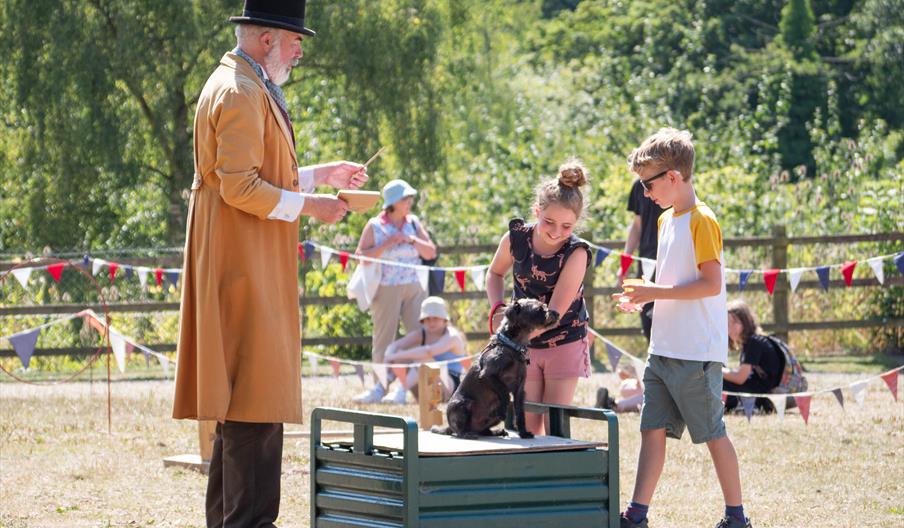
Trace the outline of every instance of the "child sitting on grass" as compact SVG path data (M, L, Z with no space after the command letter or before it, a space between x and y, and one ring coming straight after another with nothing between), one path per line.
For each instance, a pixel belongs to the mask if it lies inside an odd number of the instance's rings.
M643 402L643 384L638 375L633 365L625 365L618 368L617 374L621 381L619 388L619 399L616 400L611 397L606 387L602 387L598 389L596 407L610 409L619 413L630 412L638 412Z

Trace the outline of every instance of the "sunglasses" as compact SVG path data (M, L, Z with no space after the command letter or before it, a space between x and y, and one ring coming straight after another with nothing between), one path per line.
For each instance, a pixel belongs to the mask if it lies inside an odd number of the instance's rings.
M668 169L661 172L649 178L645 179L639 179L640 183L645 191L650 192L652 188L652 184L651 182L664 176L672 169Z

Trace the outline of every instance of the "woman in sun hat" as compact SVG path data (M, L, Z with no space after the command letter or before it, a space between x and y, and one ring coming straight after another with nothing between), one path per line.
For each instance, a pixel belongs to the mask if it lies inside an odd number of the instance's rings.
M383 211L366 224L359 241L356 254L368 257L397 262L404 265L400 266L385 263L381 264L380 285L370 305L373 321L372 344L372 362L383 363L386 349L398 334L400 322L404 323L406 331L410 333L419 328L419 318L422 301L427 295L420 283L416 269L411 265L421 265L421 259L432 259L436 253L436 247L418 218L411 211L417 191L404 180L396 179L386 183L382 190L383 202ZM387 390L375 375L375 385L370 390L355 396L353 400L360 403L378 403L386 396ZM390 372L387 384L393 380Z
M446 303L441 297L432 296L426 298L421 305L420 319L421 327L408 333L388 346L385 353L385 361L392 363L413 363L449 361L464 358L467 354L467 345L465 336L461 331L451 325ZM449 394L455 390L460 382L463 367L459 361L447 363L448 373L453 385L449 388ZM384 401L394 403L405 403L407 390L400 382L396 389L384 398ZM417 380L416 369L410 369L408 380ZM408 387L415 395L417 388L416 381Z

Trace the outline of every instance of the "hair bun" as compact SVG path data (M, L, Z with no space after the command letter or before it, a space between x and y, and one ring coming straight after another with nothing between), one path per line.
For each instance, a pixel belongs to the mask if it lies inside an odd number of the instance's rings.
M587 183L587 170L579 160L570 160L559 167L559 174L558 181L560 185L576 188L583 186Z

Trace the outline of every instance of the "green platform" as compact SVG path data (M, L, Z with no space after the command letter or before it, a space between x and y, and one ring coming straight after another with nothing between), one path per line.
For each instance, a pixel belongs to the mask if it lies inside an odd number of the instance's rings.
M511 438L472 443L419 431L413 418L319 407L312 412L311 433L311 525L318 528L369 527L457 528L462 527L567 527L618 527L618 427L616 415L605 410L527 404L531 412L549 412L552 436L529 440ZM608 422L608 444L570 440L570 420L574 417ZM324 442L320 434L323 420L353 424L354 438ZM374 427L400 430L397 434L374 434Z

